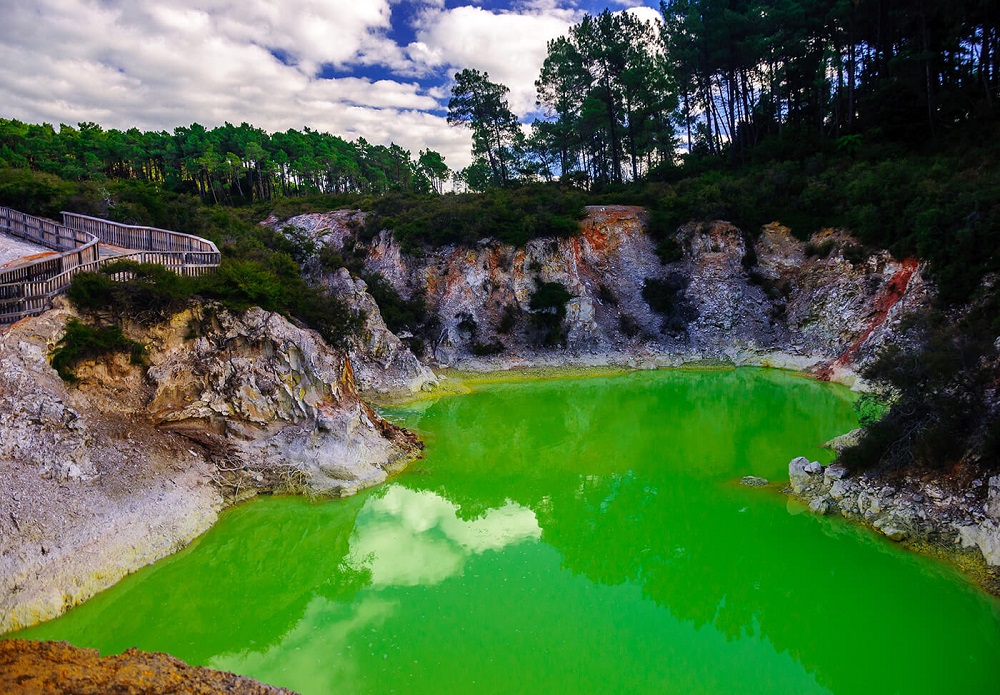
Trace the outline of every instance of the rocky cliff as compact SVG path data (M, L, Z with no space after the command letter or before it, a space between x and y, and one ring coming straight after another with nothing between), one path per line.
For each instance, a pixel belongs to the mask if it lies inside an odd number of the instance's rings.
M486 240L473 247L450 246L424 250L419 257L405 255L391 233L385 230L366 242L358 238L364 213L343 211L267 221L275 228L342 251L361 249L365 271L381 275L405 298L422 295L434 319L431 332L423 336L431 363L477 369L544 363L667 365L697 360L719 360L740 364L762 364L815 369L822 377L851 381L850 367L866 359L890 335L900 316L927 301L927 290L915 261L898 261L885 252L867 253L844 232L827 230L807 242L798 241L781 225L768 225L756 239L725 222L686 225L677 231L672 241L677 251L668 263L661 262L641 208L618 206L589 207L578 236L560 239L535 239L521 249ZM572 297L566 304L561 346L545 346L530 302L542 282L562 284Z
M49 619L114 583L124 575L177 550L211 526L223 506L261 491L306 491L322 494L346 494L379 482L414 455L419 446L412 435L384 421L359 397L349 359L325 345L317 334L297 328L278 315L254 308L238 316L217 308L197 306L153 327L127 326L129 336L147 346L147 364L136 367L122 354L83 362L76 368L79 384L68 387L46 360L74 313L64 307L19 323L0 336L0 633Z
M975 572L977 579L995 593L1000 592L1000 475L972 480L968 490L959 490L947 480L914 476L898 476L890 482L871 475L849 476L841 465L824 466L799 456L788 465L791 493L818 515L837 515L866 525L892 540L913 543L920 549L939 553L952 560L960 549L970 550L987 565ZM971 569L977 569L977 563L972 563Z

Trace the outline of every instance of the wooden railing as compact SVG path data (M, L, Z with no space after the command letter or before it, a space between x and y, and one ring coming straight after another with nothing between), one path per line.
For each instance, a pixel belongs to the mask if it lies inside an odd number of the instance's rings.
M0 230L62 252L57 256L43 258L0 272L0 324L11 323L27 316L40 313L51 307L52 297L66 290L76 273L96 270L103 265L120 260L160 264L182 275L197 276L213 271L221 262L221 255L213 242L195 236L156 228L125 225L72 213L63 213L63 224L0 207ZM99 243L128 250L118 254L100 257Z
M215 244L197 236L151 227L127 225L74 213L62 212L63 225L68 228L88 233L98 238L101 243L126 249L176 253L182 252L199 253L218 256L219 252Z

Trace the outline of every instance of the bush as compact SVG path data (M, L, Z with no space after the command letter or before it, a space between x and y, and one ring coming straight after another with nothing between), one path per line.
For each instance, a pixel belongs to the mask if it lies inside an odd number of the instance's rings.
M121 318L128 318L143 323L155 323L178 309L193 293L196 287L192 280L181 276L158 264L140 264L127 259L106 264L96 272L77 273L67 290L67 296L79 310L89 312L108 311Z
M579 229L579 222L585 215L585 194L573 188L547 184L531 184L518 187L491 189L483 193L435 195L393 194L371 201L362 237L370 239L383 229L391 229L405 253L418 256L423 246L436 247L449 244L473 245L486 238L521 247L533 238L573 236Z
M677 304L678 289L673 283L656 278L645 278L641 293L643 298L653 311L665 317L669 317L673 312Z
M517 307L509 304L505 306L503 311L497 328L497 332L504 335L508 334L512 331L516 324L517 319L520 313Z
M501 353L505 350L505 346L498 340L494 340L488 343L475 342L472 346L471 350L473 355L482 357L489 356L493 356Z
M131 364L142 364L145 352L143 345L126 337L119 325L100 327L92 326L72 318L67 321L65 334L50 355L50 363L62 379L71 383L79 381L74 372L75 366L85 359L95 359L111 353L129 353Z
M298 266L286 253L274 253L265 257L267 263L248 259L225 259L216 273L194 278L183 277L159 265L121 261L105 265L98 273L78 273L66 293L75 306L85 312L108 312L120 320L126 319L148 324L161 321L182 308L194 297L216 300L231 311L242 312L254 305L295 318L317 330L330 345L343 346L347 337L357 332L364 318L353 313L342 300L327 295L320 289L308 285L302 277Z
M680 243L675 239L670 236L659 241L655 247L655 251L662 264L667 264L679 261L683 258L683 249Z
M565 286L558 282L547 282L536 280L536 288L530 298L529 307L532 313L532 320L542 334L542 344L547 347L554 347L565 343L565 335L563 324L566 314L566 303L574 297Z
M376 273L364 273L362 277L368 286L368 291L376 301L384 321L391 331L398 333L405 331L415 333L421 329L427 321L429 317L423 293L417 293L409 300L404 299L384 277Z
M911 468L952 469L956 466L970 464L993 470L1000 468L1000 462L988 457L994 433L1000 430L992 392L995 384L1000 382L1000 368L994 346L996 306L1000 300L995 294L990 300L957 320L949 320L939 314L923 315L911 329L908 340L914 347L905 350L895 345L886 347L864 371L865 378L882 386L882 392L858 401L859 418L864 429L858 444L841 452L841 461L852 470L892 471Z
M669 333L675 335L683 334L686 330L687 324L698 316L696 310L685 301L682 293L687 281L685 277L678 273L672 273L666 279L650 278L645 279L641 293L643 298L654 312L663 317L660 329L661 333Z

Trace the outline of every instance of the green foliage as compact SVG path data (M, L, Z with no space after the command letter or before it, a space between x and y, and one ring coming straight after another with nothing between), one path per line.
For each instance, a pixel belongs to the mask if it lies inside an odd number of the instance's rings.
M507 348L498 340L494 340L488 343L474 342L471 349L473 355L482 357L489 356L493 356L501 353Z
M669 317L676 309L678 289L671 283L657 278L646 278L643 283L642 296L652 310L664 317Z
M643 168L672 161L674 143L670 113L677 105L676 95L671 89L668 63L654 26L631 13L605 11L595 16L587 15L564 36L549 42L547 56L536 84L538 102L549 116L549 120L535 120L532 141L538 151L538 160L548 163L545 171L601 187L639 179Z
M993 405L995 384L1000 383L1000 361L994 344L1000 295L992 291L988 296L981 297L977 306L956 320L950 320L939 314L922 315L910 329L908 340L916 344L916 348L903 349L897 345L887 346L865 371L864 376L883 387L883 392L859 403L864 434L857 445L841 452L841 461L852 470L951 469L960 465L972 464L988 471L1000 470L1000 461L989 456L1000 418Z
M120 317L127 317L143 323L155 323L180 308L195 289L194 283L158 264L141 264L123 259L104 266L97 272L85 272L75 275L66 294L76 307L82 311L97 312L101 311L108 312Z
M83 360L96 359L111 353L129 353L131 364L142 364L145 351L144 345L125 337L120 326L116 324L104 327L92 326L72 318L67 321L65 334L49 356L51 365L63 380L72 383L79 381L73 369Z
M564 344L566 338L563 324L566 314L566 303L574 297L563 284L556 282L545 282L537 279L536 288L529 299L529 307L532 313L532 319L536 327L541 331L542 336L541 343L547 347L555 347Z
M667 264L679 261L683 258L683 248L675 238L667 237L660 240L656 246L655 251L662 264Z
M159 322L181 309L194 297L216 300L229 309L238 312L257 306L296 318L318 331L328 343L338 346L358 330L363 318L350 311L344 303L307 284L302 278L298 267L287 255L272 252L264 260L225 258L217 272L195 278L182 277L159 265L121 261L104 266L98 273L78 273L67 290L67 296L79 310L92 313L107 313L122 321L126 319L148 324Z
M387 326L395 333L400 333L406 331L413 333L417 332L427 323L429 316L423 294L417 293L409 300L404 299L382 276L375 273L362 273L362 277L368 286L368 290L377 303L381 314Z
M890 411L890 403L886 401L884 397L874 393L864 393L860 397L854 404L854 408L858 415L858 420L861 427L868 427L881 420Z
M641 293L643 298L654 312L662 317L660 332L678 335L684 333L688 322L694 319L697 314L683 298L682 292L687 283L680 274L675 273L669 275L666 279L652 278L645 278Z
M822 259L827 258L836 246L835 240L831 238L827 238L818 243L811 242L807 243L804 250L806 257L816 257Z
M439 154L430 150L421 153L423 163L414 162L409 152L396 145L375 145L360 138L354 142L308 129L270 134L245 123L208 129L198 124L176 128L173 133L107 130L91 123L69 126L34 125L0 118L0 169L30 170L59 177L63 181L108 183L129 182L138 185L132 191L147 190L144 207L163 190L175 195L191 195L206 203L234 205L283 197L322 194L381 194L391 191L430 192L434 181L447 179L448 170ZM53 195L36 186L19 193L16 177L0 175L0 199L24 201L25 194L33 198L30 205L16 205L17 209L45 209L46 215L56 214L46 199ZM128 216L128 206L123 203L122 214Z
M503 311L497 328L497 332L504 335L509 334L514 328L520 313L518 309L515 305L506 305Z
M631 338L635 337L641 332L641 328L635 318L628 314L622 313L619 317L619 329L626 337Z
M405 251L416 256L424 245L434 247L449 244L473 245L484 239L492 239L503 243L521 246L531 239L546 236L566 237L578 233L580 221L585 215L585 198L582 192L553 185L538 184L508 189L495 187L482 194L452 194L441 196L417 196L389 195L373 201L366 223L365 237L372 238L380 229L391 229Z
M507 185L514 177L523 144L523 136L516 115L510 110L506 96L510 92L506 86L490 81L488 73L466 68L456 74L448 106L447 120L450 125L463 125L472 129L473 155L481 165L489 166L491 185Z

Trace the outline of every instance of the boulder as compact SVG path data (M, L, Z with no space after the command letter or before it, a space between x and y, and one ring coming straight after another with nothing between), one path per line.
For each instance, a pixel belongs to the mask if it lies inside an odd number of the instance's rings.
M789 479L791 487L796 494L802 494L806 488L812 484L812 475L809 469L811 465L808 459L804 457L797 457L790 462L789 467Z
M1000 474L989 478L988 487L987 498L984 510L987 516L996 522L1000 522Z

